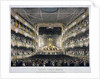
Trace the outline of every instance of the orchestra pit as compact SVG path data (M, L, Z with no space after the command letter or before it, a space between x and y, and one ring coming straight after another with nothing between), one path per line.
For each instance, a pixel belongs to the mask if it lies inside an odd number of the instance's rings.
M72 7L46 8L32 8L28 7L30 8L11 8L11 67L88 67L90 66L89 61L89 8L85 7Z

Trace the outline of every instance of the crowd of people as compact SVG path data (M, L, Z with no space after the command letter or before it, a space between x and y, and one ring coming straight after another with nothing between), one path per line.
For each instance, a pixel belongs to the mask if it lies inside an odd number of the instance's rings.
M84 29L82 28L88 27L89 21L89 17L88 17L84 20L83 20L70 29L66 31L66 36L72 35L74 33L79 32L77 31Z
M67 39L66 44L69 45L74 44L78 44L82 42L90 40L89 39L89 34L87 33L82 34L84 35L79 35L75 37L73 37L69 39Z
M28 55L32 55L34 51L33 52L34 48L29 48L31 46L32 47L33 46L34 47L34 40L30 38L26 37L25 36L18 33L15 33L15 32L11 30L11 38L12 42L11 51L11 56L17 56ZM11 19L11 24L20 29L21 29L21 30L31 34L31 36L33 32L31 33L30 32L32 31L30 29L23 24L17 20L12 16ZM17 43L18 46L17 47L14 46L14 43ZM25 47L18 47L21 45L27 46ZM29 32L29 30L30 30L30 31Z
M62 67L62 66L64 67L69 66L67 67L72 66L76 67L79 66L89 66L89 60L87 59L81 59L73 57L69 57L68 55L72 55L76 56L74 55L81 56L87 56L88 58L89 54L89 48L86 47L86 49L79 48L75 49L77 48L70 49L66 51L66 55L64 55L63 57L62 52L54 52L53 54L49 52L48 53L42 52L37 52L37 55L32 57L33 58L17 59L13 59L11 62L11 66L31 66L35 67L44 66L50 66L54 67L58 66ZM31 48L29 48L25 47L27 48L16 47L12 46L11 49L11 56L16 56L29 55L33 55L34 50ZM89 21L89 17L88 17L84 20L83 20L77 24L73 27L66 31L66 36L72 35L72 34L77 32L77 31L81 30L86 27L88 27ZM33 40L29 38L14 32L14 34L12 31L11 36L11 40L12 40L23 43L28 45L32 45L32 46L34 45L34 41ZM65 42L67 42L64 44L69 45L73 44L77 43L77 44L84 41L89 40L89 35L88 31L86 34L84 31L83 35L81 35L67 39ZM21 30L26 32L29 33L33 33L32 31L23 24L18 22L18 21L13 18L11 20L11 24L15 26L16 27L20 28ZM51 47L50 50L57 50L57 48L53 49ZM49 49L45 49L48 50L49 50Z
M11 39L15 41L19 42L30 45L33 45L33 40L23 36L18 34L12 33L11 35Z
M40 56L42 57L37 58L39 57L32 57L31 59L27 58L29 59L20 59L12 61L11 62L11 66L17 66L15 67L22 66L28 66L37 67L44 66L57 67L55 66L60 67L66 67L69 66L67 67L75 66L73 67L82 66L89 66L89 61L87 60L83 60L74 58L74 59L68 57L66 58L62 56L59 56L59 58L57 57L52 57L52 58L49 56L46 57L42 56L44 57Z
M26 49L28 48L19 48L15 47L14 49L12 46L11 51L11 56L16 56L20 55L18 56L27 55L32 55L33 53L33 49L28 49L30 48Z
M71 55L78 56L89 56L89 49L88 48L84 49L80 48L75 48L77 49L70 49L67 51L66 52L67 55Z
M11 24L25 32L30 34L33 35L33 31L25 25L17 20L12 16L11 19Z

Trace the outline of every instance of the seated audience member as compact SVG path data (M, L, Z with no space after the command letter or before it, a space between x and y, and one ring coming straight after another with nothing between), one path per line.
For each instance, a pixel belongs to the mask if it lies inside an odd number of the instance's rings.
M80 66L84 66L84 62L82 60L80 63Z
M89 66L89 62L87 60L86 62L86 66Z
M70 66L74 66L74 62L72 61L71 60Z
M11 61L11 66L13 66L13 61Z

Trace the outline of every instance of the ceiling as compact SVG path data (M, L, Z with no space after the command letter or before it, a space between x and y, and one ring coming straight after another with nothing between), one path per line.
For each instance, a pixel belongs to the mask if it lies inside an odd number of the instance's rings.
M74 8L70 7L72 8L57 8L57 10L50 12L48 8L48 12L44 11L43 8L12 8L12 10L26 20L32 25L34 26L34 24L39 23L61 23L68 24L81 13L82 9L85 9L83 8Z

